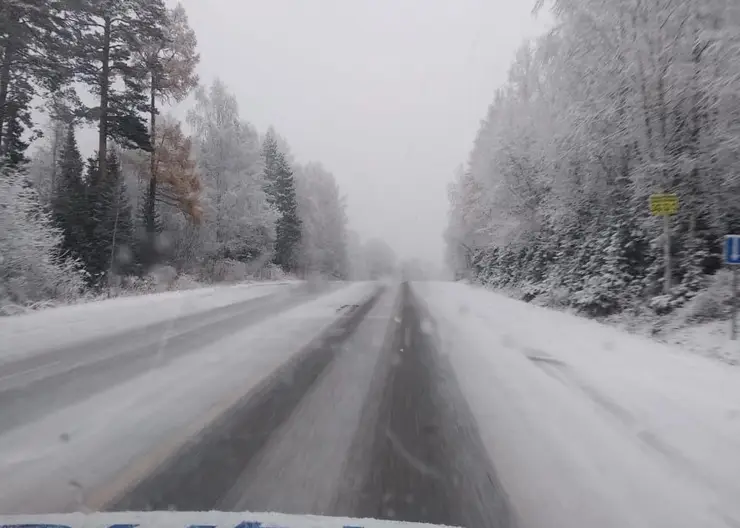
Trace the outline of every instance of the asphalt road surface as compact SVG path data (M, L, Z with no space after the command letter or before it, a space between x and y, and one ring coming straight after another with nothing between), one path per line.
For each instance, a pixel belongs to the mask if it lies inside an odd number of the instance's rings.
M246 326L258 324L271 316L316 298L323 294L339 288L339 284L308 284L287 288L282 292L234 304L209 311L155 324L121 334L98 339L68 348L57 349L0 365L0 433L34 420L58 409L90 397L112 385L132 378L155 367L162 367L181 356L197 352L209 344Z
M380 286L358 304L342 306L339 317L318 336L201 430L147 468L147 472L92 508L107 510L177 510L276 511L287 513L367 517L472 527L512 527L516 524L491 462L482 446L473 419L450 367L434 346L432 324L406 284ZM299 288L180 320L151 327L77 347L0 366L0 432L10 430L95 393L111 383L136 376L156 363L160 367L183 355L194 354L206 344L247 325L257 325L270 316L326 294L337 285L318 289ZM162 346L163 331L174 336Z

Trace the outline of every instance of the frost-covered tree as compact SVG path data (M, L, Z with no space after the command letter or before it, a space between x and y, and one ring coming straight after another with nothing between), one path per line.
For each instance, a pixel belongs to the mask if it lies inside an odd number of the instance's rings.
M453 267L496 287L519 288L526 299L547 294L592 314L606 314L628 308L662 290L663 240L661 219L649 216L647 204L650 193L675 192L680 196L681 210L671 221L674 298L681 303L705 283L701 277L715 272L719 265L719 242L724 234L740 228L740 185L734 175L740 171L740 120L740 46L740 5L730 0L703 0L692 2L613 0L556 0L551 3L556 20L555 29L535 42L523 45L511 66L508 82L497 91L466 163L450 189L450 213L447 233L448 259Z
M334 278L347 278L349 273L347 250L347 220L344 201L333 175L319 163L310 163L304 166L296 166L294 174L302 234L300 250L300 267L306 273L317 273Z
M271 259L275 237L276 213L265 192L258 134L252 126L240 118L238 106L235 98L221 81L217 80L208 89L200 88L196 91L196 106L188 115L188 121L193 131L195 157L202 187L201 196L202 217L201 240L202 255L209 259L233 259L245 262L266 262Z
M6 304L27 305L40 301L55 299L63 301L75 298L82 291L83 284L81 273L76 262L62 252L62 231L54 226L51 216L40 206L37 194L21 175L0 169L0 252L0 306L6 311Z

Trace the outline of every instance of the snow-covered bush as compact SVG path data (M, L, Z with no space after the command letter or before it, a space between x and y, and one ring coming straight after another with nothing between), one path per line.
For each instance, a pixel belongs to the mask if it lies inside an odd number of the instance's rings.
M253 273L253 277L257 279L264 280L283 280L289 276L278 266L272 263L269 263L259 269L256 273Z
M198 281L196 277L188 274L180 274L176 279L174 285L174 289L179 290L188 290L198 288L204 285Z
M155 291L164 291L172 289L177 277L177 270L171 266L158 266L149 271L147 277L154 286Z
M564 309L571 305L572 298L572 294L566 287L554 287L549 289L536 300L538 305L551 308Z
M62 233L54 226L50 215L39 205L37 193L26 184L22 176L6 173L0 174L0 305L14 305L26 306L42 301L53 300L68 302L78 298L84 287L83 274L77 262L61 254Z
M699 292L681 309L679 315L685 323L693 323L716 319L724 319L730 316L731 309L732 295L731 283L732 277L730 271L722 270L713 276L708 288Z
M649 307L658 315L664 315L669 313L673 310L674 298L670 295L658 295L649 300Z
M218 282L233 282L243 280L247 278L248 272L246 264L240 261L229 259L220 259L212 263L209 279Z
M614 281L611 275L593 276L588 278L580 291L574 292L572 305L578 310L591 317L601 317L610 315L619 311L619 298L613 288Z

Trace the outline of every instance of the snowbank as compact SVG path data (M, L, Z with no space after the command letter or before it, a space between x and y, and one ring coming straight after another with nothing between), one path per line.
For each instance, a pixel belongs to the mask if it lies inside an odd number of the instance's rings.
M697 527L727 526L740 521L740 403L740 371L729 366L592 321L516 301L480 289L453 283L417 283L413 289L427 305L442 352L448 356L480 426L480 433L524 527Z
M116 298L54 308L28 314L0 318L0 362L10 357L42 351L51 347L60 348L111 334L124 332L131 329L197 313L265 296L282 290L299 282L283 281L281 282L249 283L237 285L212 287L183 291L175 291L146 295Z

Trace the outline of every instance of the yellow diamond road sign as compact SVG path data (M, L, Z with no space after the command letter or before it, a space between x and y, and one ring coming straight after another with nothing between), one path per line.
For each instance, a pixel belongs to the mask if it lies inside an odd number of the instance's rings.
M652 215L657 216L675 215L678 212L679 202L677 194L654 194L650 196L650 211Z

